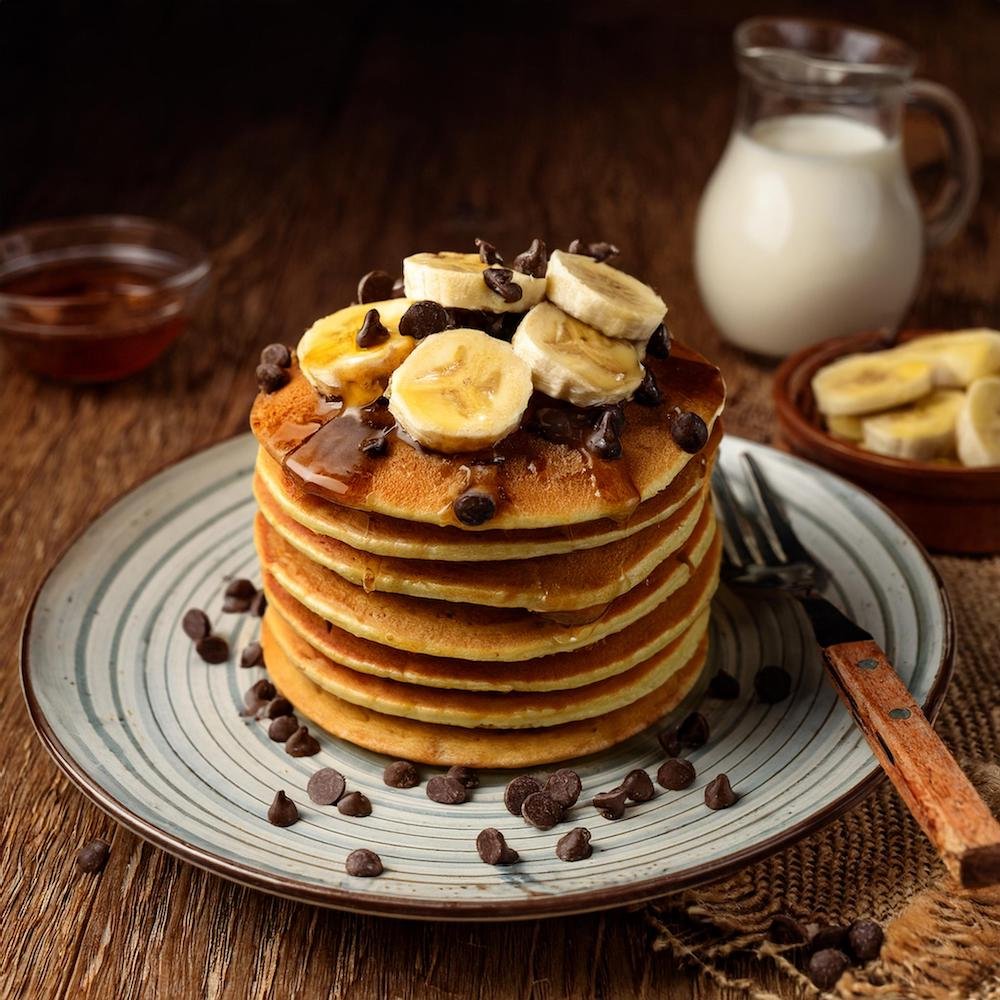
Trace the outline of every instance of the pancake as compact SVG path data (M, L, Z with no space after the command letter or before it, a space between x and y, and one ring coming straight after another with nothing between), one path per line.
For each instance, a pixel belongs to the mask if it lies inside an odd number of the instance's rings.
M682 633L653 656L629 670L593 684L564 691L510 693L453 691L401 683L354 671L323 656L296 634L274 609L269 609L269 628L286 657L312 681L344 701L387 714L420 721L471 728L543 728L602 715L629 704L658 688L693 656L707 630L709 612L705 608Z
M269 573L263 573L266 599L292 629L322 655L356 671L410 684L475 691L539 691L560 690L590 684L628 669L653 655L684 631L712 599L717 586L721 539L717 534L710 552L687 583L644 617L619 632L566 655L559 653L518 662L493 661L481 662L405 652L355 636L326 622L285 591Z
M400 594L425 599L548 612L584 609L610 602L637 585L686 542L697 524L708 495L707 484L669 519L607 546L545 557L492 562L486 569L476 562L464 563L372 556L327 536L317 535L283 512L259 478L253 488L261 512L275 532L307 558L366 591Z
M332 503L309 493L266 452L261 448L255 471L283 512L317 534L326 535L364 552L396 558L426 559L463 562L532 558L566 553L616 542L667 518L695 494L709 476L723 431L718 420L705 447L686 464L666 489L641 504L624 523L608 519L558 527L524 530L468 532L455 526L440 527L373 514Z
M555 444L525 430L514 431L492 450L497 463L480 467L467 455L443 455L421 449L393 430L387 454L374 459L363 454L358 445L372 433L355 411L322 402L296 366L288 384L277 392L258 394L251 415L252 430L263 447L314 493L342 506L434 525L457 525L451 503L479 476L489 475L504 498L493 518L480 528L464 527L464 531L549 528L609 518L625 520L639 504L667 488L692 458L675 443L669 429L667 404L649 407L631 401L625 405L625 425L621 435L622 457L612 462L592 455L586 448ZM699 414L711 430L723 407L726 391L719 371L698 354L677 343L667 359L646 358L646 363L667 392L670 405Z
M254 537L261 564L286 591L324 619L354 635L403 650L440 656L479 660L523 660L579 648L615 633L642 617L685 584L708 553L717 528L711 505L706 503L694 532L682 548L661 563L644 581L606 606L586 610L586 614L576 614L580 624L561 624L557 617L516 609L452 603L377 592L367 593L333 572L311 562L278 535L260 514L256 516Z
M686 665L669 677L663 685L632 704L599 717L537 730L481 730L439 725L386 715L346 702L318 686L292 664L275 641L266 615L261 627L261 639L271 679L299 713L332 734L371 751L435 766L463 765L479 768L524 768L582 756L610 747L652 725L678 705L697 682L707 655L707 635Z

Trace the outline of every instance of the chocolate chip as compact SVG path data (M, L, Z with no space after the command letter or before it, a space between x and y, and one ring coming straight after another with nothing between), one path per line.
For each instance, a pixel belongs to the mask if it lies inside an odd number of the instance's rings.
M720 669L713 676L709 682L707 692L709 696L721 700L736 700L740 694L740 685L737 679L726 671Z
M397 761L388 765L383 771L383 781L387 786L397 788L411 788L419 785L419 774L415 765L407 761Z
M438 303L428 300L422 300L412 304L401 317L399 323L399 334L419 340L445 330L449 323L449 317L446 309Z
M200 658L206 663L215 664L226 662L229 656L229 649L228 642L221 636L214 634L210 634L196 641L195 649Z
M668 756L675 758L680 756L682 752L682 746L678 734L677 726L671 726L657 734L661 746Z
M576 862L590 857L592 853L591 832L585 828L579 827L572 830L560 838L557 842L555 850L556 855L560 860L568 862Z
M352 791L341 797L337 803L337 810L344 815L357 818L368 817L372 812L372 806L370 800L361 791Z
M520 300L523 294L522 288L513 279L513 272L508 268L490 267L483 271L483 278L486 285L490 290L500 296L505 303L512 303Z
M436 775L427 782L426 789L426 794L429 799L440 804L455 805L464 803L467 797L466 788L462 783L453 777L446 775Z
M393 295L395 280L391 275L382 270L374 270L367 273L360 279L357 290L357 300L359 304L366 304L391 299Z
M508 334L505 329L505 323L512 314L499 313L476 309L466 309L459 307L448 307L449 328L474 329L479 330L499 339L511 340L513 333Z
M485 265L490 266L503 264L503 259L493 244L483 239L477 237L474 241L479 253L480 259Z
M754 687L759 699L766 704L776 704L787 698L791 691L791 678L788 672L779 666L769 665L761 668L754 677Z
M259 389L265 393L270 394L282 388L290 381L289 370L272 363L263 363L257 366L255 374Z
M624 814L628 795L623 786L615 789L600 793L593 798L592 803L604 818L611 820L620 819Z
M366 314L361 328L356 335L356 346L361 349L369 349L385 343L390 338L390 331L382 324L378 311L370 308Z
M810 951L814 952L832 948L843 951L848 948L848 930L847 926L813 922L805 924L806 934L806 940Z
M231 581L225 589L224 596L228 598L234 598L242 601L246 601L248 607L250 602L257 593L257 588L250 580L243 578L238 578Z
M508 812L519 817L524 800L530 795L541 790L542 786L535 778L529 775L520 775L509 782L504 791L504 804Z
M739 797L733 790L726 774L720 774L706 786L704 796L706 805L711 809L716 810L727 808L735 804Z
M348 856L345 863L345 870L348 875L359 877L376 877L382 874L384 870L380 857L373 851L366 849L358 849L351 852Z
M250 603L249 610L250 614L259 618L263 617L267 607L267 601L266 596L263 590L259 590L252 599Z
M615 432L619 434L623 432L626 420L625 415L624 404L620 402L619 403L607 404L599 408L597 412L597 424L594 426L599 426L602 418L606 416L610 419L610 425Z
M271 740L275 742L284 743L298 730L299 726L298 721L294 715L283 715L273 720L268 727L268 735Z
M538 791L530 794L523 800L521 807L521 815L526 822L540 830L549 830L563 819L564 808L553 798L544 791Z
M289 827L300 819L297 807L287 796L283 790L278 790L268 810L267 817L271 824L280 827Z
M671 758L660 765L657 774L657 781L664 789L680 791L691 786L695 780L696 774L695 768L688 760L681 758Z
M879 956L883 944L884 936L882 929L877 923L869 919L859 919L853 922L848 931L848 943L852 954L857 962L862 963L873 960Z
M468 767L459 765L454 765L448 771L446 776L453 778L458 781L467 789L474 789L478 788L480 784L480 780L476 771Z
M453 509L456 517L461 523L471 526L479 526L491 519L496 513L496 500L492 495L482 490L470 489L456 498L453 504Z
M240 658L240 666L243 668L249 668L265 665L262 647L258 641L253 641L242 650Z
M833 987L850 964L847 956L842 952L836 949L824 949L813 954L809 960L806 971L812 982L821 990L828 990Z
M671 419L669 427L671 436L676 444L686 453L695 454L703 448L708 438L708 429L703 419L697 414L691 411L684 411L676 410Z
M799 921L788 915L779 914L773 917L768 933L768 939L774 943L781 945L797 945L804 944L807 939L807 931Z
M508 865L519 861L519 855L516 850L508 846L502 833L494 828L486 828L477 835L476 842L477 853L484 863L492 865Z
M642 769L636 769L629 772L621 786L631 801L638 803L649 801L655 796L655 790L653 784L647 772Z
M244 694L244 704L249 714L254 714L261 708L267 705L272 700L277 697L277 690L270 680L263 678L254 683Z
M582 255L591 257L599 262L603 262L620 254L619 248L613 244L604 241L585 243L579 239L574 239L567 248L570 253Z
M399 277L393 282L391 298L401 298L405 297L405 285L403 277Z
M669 357L671 350L671 334L665 323L661 323L653 332L647 344L646 352L654 357L662 359Z
M678 725L677 736L682 746L690 748L698 748L707 744L710 734L709 725L705 716L698 712L692 712Z
M654 406L659 405L662 401L662 395L654 374L650 368L645 368L642 382L635 392L633 397L635 401L641 405L648 406Z
M226 597L223 602L222 609L223 613L243 613L249 610L250 605L250 601L239 597Z
M307 793L311 801L319 805L327 806L337 803L344 794L346 785L344 777L341 773L331 767L324 767L314 773L309 779L307 785Z
M209 635L211 631L211 623L206 613L200 609L192 608L185 612L182 621L182 629L189 638L196 641Z
M568 413L561 408L553 407L541 407L534 414L530 428L547 441L558 444L568 444L574 442L577 437L573 423Z
M512 263L513 270L535 278L545 278L547 270L547 254L545 242L535 237L528 249L515 257Z
M312 756L320 752L320 745L317 739L311 735L306 726L300 726L297 731L290 736L285 743L285 752L291 756L298 757Z
M279 718L292 716L294 712L294 708L291 702L285 697L279 696L272 700L263 711L264 717L270 720L274 720Z
M260 364L273 365L283 369L287 369L291 366L292 360L291 352L286 345L279 343L272 343L263 349L260 356Z
M572 807L577 801L582 790L582 783L577 773L569 769L561 769L548 776L543 791L556 801L564 810Z
M379 457L385 455L388 450L388 440L387 431L384 430L362 440L358 447L361 452L368 457Z
M79 850L76 857L76 864L81 871L92 874L98 873L105 867L110 851L110 845L102 839L96 838L90 841Z
M588 450L607 460L619 459L622 454L622 446L618 429L616 429L616 416L614 410L608 409L603 412L595 430L588 438L586 444Z

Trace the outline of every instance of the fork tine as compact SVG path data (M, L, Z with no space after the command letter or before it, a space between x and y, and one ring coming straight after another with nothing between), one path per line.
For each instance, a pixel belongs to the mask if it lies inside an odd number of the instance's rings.
M773 489L768 482L759 464L751 454L745 452L742 457L750 473L751 490L777 541L788 562L816 563L815 557L802 545L794 531Z
M716 463L713 473L712 484L717 503L722 515L721 520L725 552L733 564L740 567L752 564L758 561L752 553L749 542L751 538L746 520L736 501L728 480L719 463Z

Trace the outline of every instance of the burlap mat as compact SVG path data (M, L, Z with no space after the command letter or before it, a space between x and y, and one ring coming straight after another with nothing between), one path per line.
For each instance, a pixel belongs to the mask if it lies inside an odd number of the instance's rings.
M888 782L850 813L813 836L721 883L660 901L646 911L654 930L654 948L670 950L680 961L693 963L716 982L762 1000L776 995L758 988L752 978L735 980L727 971L727 957L742 951L776 967L786 984L782 996L818 996L818 991L766 937L772 915L783 912L801 916L817 913L832 922L847 923L859 916L870 916L886 926L886 942L879 962L845 974L837 985L836 996L935 1000L939 998L1000 999L1000 893L961 893L950 879L929 844ZM1000 807L1000 558L935 557L934 561L948 588L956 614L958 653L955 674L936 727L994 810ZM727 429L762 441L771 438L770 372L723 350L721 360L731 390Z

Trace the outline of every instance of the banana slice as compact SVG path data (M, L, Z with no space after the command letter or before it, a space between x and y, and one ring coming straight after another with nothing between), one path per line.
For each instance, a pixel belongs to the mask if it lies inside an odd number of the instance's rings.
M890 351L848 356L820 369L813 378L812 387L818 408L825 416L858 415L869 414L903 405L926 395L932 389L932 370L930 364L919 358L902 358Z
M966 392L964 403L958 416L957 427L957 449L959 458L963 465L973 467L1000 465L1000 376L988 376L975 380Z
M416 340L398 334L399 319L412 303L404 298L347 307L317 321L302 336L296 350L300 367L307 380L321 393L339 396L349 405L364 405L381 395L391 374L416 346ZM389 331L389 338L382 343L368 348L359 348L356 337L370 308L377 310L381 322Z
M643 373L635 345L628 341L609 338L575 319L550 303L540 303L531 310L521 322L511 342L514 352L529 365L534 386L551 397L567 400L579 407L618 402L631 396L642 381Z
M914 460L929 460L953 456L956 448L956 424L966 393L952 389L939 389L914 403L901 408L866 418L862 421L863 429L863 447L879 454Z
M645 344L656 327L663 321L666 305L653 289L631 276L605 263L601 263L590 257L557 250L550 256L546 280L546 297L565 312L609 337L620 338Z
M901 356L918 357L932 365L935 386L967 388L977 378L1000 373L1000 331L982 328L957 331L920 337L899 346L893 350Z
M432 300L446 307L487 310L493 312L525 312L544 298L546 279L532 277L509 269L497 268L510 275L510 282L521 290L520 298L507 302L502 295L488 286L483 275L487 267L478 254L449 252L424 252L403 259L404 292L408 298L416 300Z
M492 446L514 431L519 425L532 392L531 372L527 364L514 354L509 344L473 329L454 329L431 336L422 341L390 378L388 391L389 408L399 425L422 445L447 453L476 450Z
M832 415L825 418L825 422L828 430L833 436L858 443L864 439L862 417L847 415Z

